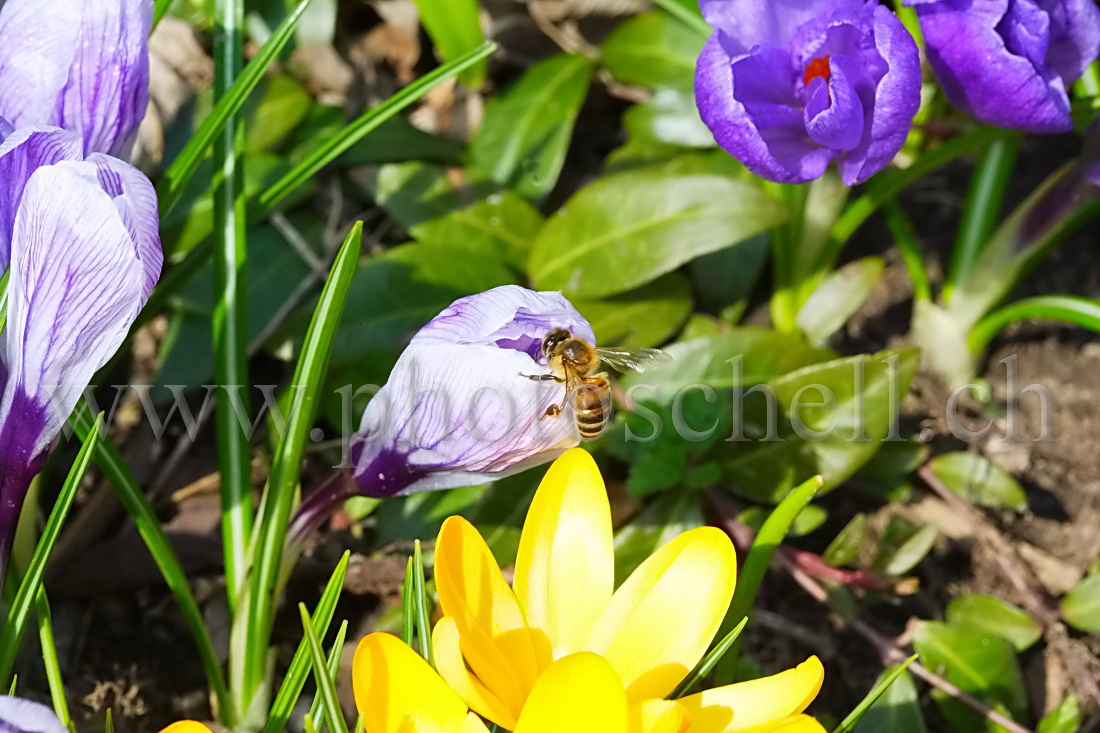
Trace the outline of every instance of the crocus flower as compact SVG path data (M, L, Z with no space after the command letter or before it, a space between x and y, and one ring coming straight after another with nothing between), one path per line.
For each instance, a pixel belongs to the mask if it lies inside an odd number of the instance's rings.
M358 434L352 438L350 449L356 483L354 487L334 481L309 496L295 517L291 536L300 536L356 490L370 497L391 497L415 492L480 484L549 461L579 442L569 411L555 418L543 417L550 406L563 402L565 386L553 381L536 382L520 376L549 373L541 348L544 337L558 327L595 344L592 327L559 292L535 292L518 286L503 286L456 300L418 332L398 360L386 384L374 395L364 412Z
M759 176L782 183L803 183L820 177L831 162L835 162L846 185L862 182L889 163L903 144L920 101L921 75L917 45L896 16L875 0L699 0L703 15L715 30L698 58L695 82L696 99L700 114L719 144Z
M1065 132L1073 128L1067 89L1100 54L1100 10L1093 0L907 0L906 4L916 8L929 59L938 80L950 101L982 122L1039 133Z
M137 169L110 156L94 153L84 157L79 134L61 129L29 127L10 132L0 143L0 222L0 270L8 269L7 321L0 348L3 367L0 380L0 562L6 558L27 486L44 462L57 435L92 376L119 347L157 279L162 265L156 198L152 185Z
M68 733L67 729L60 721L51 708L36 702L10 696L0 696L0 731L7 733Z
M818 693L824 672L815 656L793 669L770 677L709 690L674 701L665 699L701 659L725 615L734 588L736 567L733 545L725 534L711 526L683 532L641 564L617 591L613 588L614 564L610 508L603 482L592 458L583 450L573 448L552 465L536 493L522 531L512 588L507 584L483 538L466 520L454 516L445 521L436 544L434 574L443 617L433 629L433 649L438 672L473 711L506 729L517 731L542 674L557 661L583 651L596 654L609 664L625 689L631 733L660 733L689 729L694 733L719 733L732 731L820 733L821 725L802 713Z
M0 10L0 117L5 117L17 128L34 125L56 126L79 133L84 153L99 152L127 156L148 102L149 63L147 41L152 21L154 0L7 0Z
M211 729L207 726L196 721L188 720L173 723L159 733L212 733Z
M386 633L372 633L359 642L353 661L353 685L357 709L362 713L365 733L488 733L486 725L419 655L397 638ZM627 704L621 681L607 662L593 653L579 653L567 656L549 665L536 682L524 708L512 730L516 733L627 733Z

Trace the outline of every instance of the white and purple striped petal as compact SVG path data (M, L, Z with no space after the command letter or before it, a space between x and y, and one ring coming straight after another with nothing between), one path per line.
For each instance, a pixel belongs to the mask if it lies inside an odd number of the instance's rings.
M42 704L11 696L0 696L0 733L67 733L67 730L54 713L52 709Z
M85 153L102 152L127 157L148 102L149 65L147 39L151 28L153 0L7 0L0 11L0 114L17 128L34 125L53 125L79 133Z

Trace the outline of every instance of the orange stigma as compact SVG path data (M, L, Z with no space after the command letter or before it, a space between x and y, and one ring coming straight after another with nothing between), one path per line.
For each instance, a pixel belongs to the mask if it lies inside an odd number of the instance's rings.
M830 70L829 65L830 55L815 58L807 65L803 79L804 85L808 85L814 78L824 78L827 82L830 77Z

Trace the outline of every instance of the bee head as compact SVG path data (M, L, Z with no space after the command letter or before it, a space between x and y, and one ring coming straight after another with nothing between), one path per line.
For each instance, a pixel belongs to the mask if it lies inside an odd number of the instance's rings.
M548 333L544 339L542 345L542 350L544 355L549 358L554 352L560 344L566 341L572 337L568 331L562 328L556 328Z

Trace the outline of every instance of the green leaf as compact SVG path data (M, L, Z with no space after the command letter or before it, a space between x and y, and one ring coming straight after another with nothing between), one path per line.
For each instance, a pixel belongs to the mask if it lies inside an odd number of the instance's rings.
M867 522L867 516L863 513L857 513L836 536L823 553L821 558L827 563L835 567L840 567L848 564L856 558L866 536Z
M309 645L314 675L325 716L334 733L348 733L347 725L338 699L333 681L329 676L326 656L311 621L309 613L304 603L299 603L299 609L305 637Z
M1074 296L1036 296L1013 303L992 312L976 324L969 334L967 341L969 348L976 354L982 353L995 336L1009 324L1020 320L1041 319L1053 320L1071 324L1100 333L1100 301L1093 299Z
M1036 729L1036 733L1076 733L1079 729L1083 716L1076 696L1070 695L1065 698L1049 713L1042 718Z
M330 649L325 669L325 673L335 686L337 681L348 624L348 620L343 620L337 632L336 637ZM318 730L324 730L326 714L324 710L325 700L323 696L316 693L308 715L310 720L316 721Z
M835 358L835 352L810 346L798 337L763 328L741 327L717 335L669 345L664 349L672 358L671 362L653 365L642 374L626 374L621 382L628 390L635 385L650 384L659 386L658 401L671 401L680 390L691 384L704 384L719 390L764 383L801 368Z
M458 58L476 48L485 40L479 19L479 5L477 0L415 0L420 14L420 19L443 59L449 61ZM484 81L487 69L487 60L483 60L461 73L460 78L469 86L478 86Z
M693 85L696 60L707 38L669 14L662 12L650 12L635 16L619 24L602 45L602 62L618 81L651 89L668 88L691 92Z
M828 512L824 508L810 503L797 515L788 532L790 537L799 537L809 534L822 526L828 517ZM755 533L759 530L774 508L757 505L752 505L738 514L738 521L745 525Z
M216 137L221 133L231 118L240 110L248 96L262 79L268 66L293 36L294 30L310 0L301 0L247 65L231 86L215 105L210 115L189 139L184 148L167 168L158 188L158 197L162 216L167 215L179 201L182 192Z
M287 138L306 118L313 103L311 96L302 83L287 74L268 76L259 86L255 97L250 98L250 103L245 105L245 125L244 152L251 154L274 150L280 142Z
M574 306L590 322L600 346L621 345L635 347L653 347L664 343L686 320L691 313L691 290L688 280L678 273L671 273L638 289L603 300L574 300Z
M971 626L1000 637L1012 644L1016 651L1021 652L1031 647L1042 635L1042 626L1023 610L1016 606L998 598L981 594L968 594L952 598L946 607L945 616L948 623L958 626Z
M966 451L941 454L930 461L929 466L934 475L952 491L981 506L1022 511L1027 508L1027 496L1016 480L1009 474L978 453Z
M363 264L356 273L348 297L347 313L338 330L332 361L334 368L360 364L366 355L398 351L412 334L457 298L517 281L513 272L493 256L452 247L427 244L407 244L393 248Z
M920 706L918 693L912 675L906 670L911 659L905 663L888 668L880 675L867 699L872 699L877 691L878 697L855 724L854 733L926 733L927 729ZM832 733L844 733L854 729L847 725L851 715Z
M1014 650L1008 642L997 636L982 633L974 629L930 621L922 621L916 627L913 637L913 644L926 668L940 673L961 689L991 704L1003 704L1017 719L1026 715L1027 698ZM981 716L975 713L979 724L967 730L980 730ZM950 703L961 705L956 699L946 698Z
M285 730L287 723L300 695L312 665L308 639L302 638L272 705L263 733L280 733ZM345 551L333 572L323 591L311 618L312 625L322 637L326 634L334 614L336 605L342 590L350 558L350 551Z
M632 106L623 114L623 124L629 135L635 138L687 148L713 148L715 144L713 135L701 119L693 95L672 89L659 89L650 100Z
M572 136L574 122L586 95L593 71L591 63L581 54L562 54L540 61L530 67L516 83L488 103L482 125L470 142L470 168L528 198L539 199L554 189Z
M867 257L851 262L829 274L807 299L796 316L796 326L807 335L812 343L822 345L845 324L860 308L880 279L884 269L884 261L879 257Z
M512 191L503 191L463 207L454 209L443 215L412 226L409 231L414 238L427 244L465 249L492 256L519 270L525 267L531 243L544 222L544 216L528 202Z
M20 645L31 613L42 586L47 563L60 534L61 528L72 506L102 428L102 413L96 419L88 435L84 437L81 448L77 455L51 511L45 527L37 543L25 572L19 582L15 597L7 613L7 619L0 631L0 681L7 680Z
M871 566L878 574L889 577L898 577L910 571L931 551L938 536L938 532L934 524L915 525L898 517L891 517L886 527L879 538L876 547L876 556Z
M401 116L392 116L341 154L339 164L343 167L419 161L455 165L459 165L465 152L465 147L450 139L424 132ZM312 150L342 136L346 127L344 107L326 107L314 105L311 117L307 119L294 137L294 148L289 156L294 160L305 157Z
M357 221L347 236L334 262L308 330L291 383L298 391L288 417L285 432L273 458L271 472L256 523L259 532L254 544L254 562L247 611L234 620L234 636L240 634L236 624L244 624L243 650L247 655L240 675L242 691L249 700L262 684L277 596L277 580L284 551L286 533L309 431L312 426L318 394L322 387L333 343L351 284L362 243L362 223Z
M413 161L404 163L385 165L375 171L367 173L362 182L379 206L410 232L431 221L451 215L468 205L472 205L499 193L499 185L488 181L476 181L457 188L450 178L446 167Z
M609 176L581 189L549 219L532 246L529 273L538 289L563 289L569 297L588 298L608 296L641 286L697 257L733 245L780 224L787 214L784 207L752 184L715 175L670 175L658 169Z
M1062 599L1061 607L1063 616L1069 624L1080 630L1093 633L1100 632L1100 575L1092 575L1085 578Z

